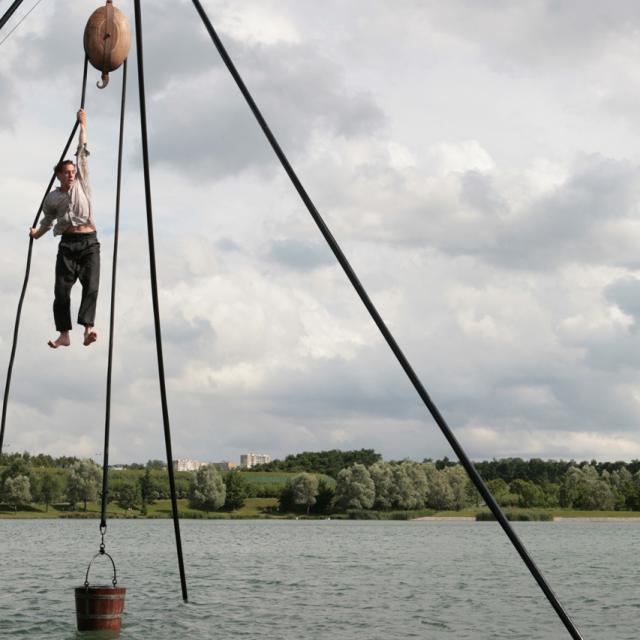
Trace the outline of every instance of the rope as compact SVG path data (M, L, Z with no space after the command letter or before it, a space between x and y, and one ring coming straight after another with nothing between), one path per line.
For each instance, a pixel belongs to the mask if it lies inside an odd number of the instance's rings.
M256 104L211 23L199 0L192 0L195 7L219 53L294 186L358 295L420 397L459 459L469 476L533 576L574 640L582 640L582 637L521 542L486 485L442 416L380 315L328 227L305 190Z
M165 441L175 536L183 600L188 602L187 588L182 551L173 464L173 460L163 361L155 256L151 194L145 97L141 15L140 0L134 0L135 13L137 64L139 93L143 159L149 252L151 284L154 316L157 358Z
M13 3L5 13L0 19L0 31L4 27L13 14L19 7L22 4L23 0L15 0Z
M9 392L16 351L22 308L25 296L29 278L33 246L33 238L29 237L29 242L26 269L21 294L19 300L14 328L13 340L4 392L1 423L0 428L0 456L2 453L6 421ZM40 214L46 197L51 189L56 177L54 172L46 189L33 223L32 227L37 226ZM85 57L83 75L81 98L81 108L84 108L85 103L88 63L87 57ZM61 162L65 157L77 130L79 124L76 120L72 129L71 133L60 157Z
M1 47L4 43L14 32L30 14L40 3L43 0L38 0L32 7L19 21L4 38L0 42Z
M123 140L126 99L127 71L127 60L125 59L123 69L122 91L119 136L117 174L115 217L115 225L112 270L110 316L107 374L106 393L105 426L103 461L103 476L102 487L100 533L104 538L107 526L108 482L109 445L110 427L112 366L115 307L116 276L119 238L120 204L122 164ZM103 544L100 552L104 551Z

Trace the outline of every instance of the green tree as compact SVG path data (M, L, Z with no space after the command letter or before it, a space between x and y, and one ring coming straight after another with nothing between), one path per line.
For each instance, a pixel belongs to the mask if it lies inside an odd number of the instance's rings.
M58 499L62 492L63 483L61 478L57 473L45 472L40 479L39 488L39 498L41 502L45 504L45 510L48 511L49 506Z
M438 470L433 462L427 462L422 465L426 480L427 485L425 499L426 506L433 509L442 510L454 509L454 495L446 475L446 465L442 470Z
M318 484L318 492L316 498L316 502L312 509L313 513L324 514L328 514L332 512L335 496L335 491L332 485L325 479L321 478Z
M0 485L3 487L7 479L19 476L24 476L29 478L31 485L32 483L33 471L30 462L30 458L28 454L15 454L10 460L8 466L3 471L0 479L1 481Z
M217 510L224 505L226 496L226 487L219 472L215 466L211 465L207 465L202 467L196 472L195 477L191 485L190 498L190 507L201 509L207 512Z
M600 475L594 465L588 465L582 469L585 485L585 490L582 496L580 507L589 510L610 510L614 508L615 498L609 480L609 474L605 471Z
M633 486L632 491L630 495L627 499L627 503L630 509L640 511L640 470L633 475Z
M447 467L443 471L444 475L451 490L451 502L453 509L460 510L469 504L469 486L471 482L464 468L459 464Z
M394 481L392 466L388 462L378 461L369 468L369 472L375 488L375 500L374 505L377 509L386 510L392 508Z
M613 471L610 475L610 482L612 490L614 494L615 506L616 509L631 509L633 504L636 491L633 475L624 467Z
M613 509L615 502L614 493L608 480L608 473L603 479L598 472L595 465L585 465L581 468L573 466L568 470L560 490L560 506L589 510L602 510Z
M580 467L572 466L567 472L560 487L559 498L560 507L571 508L575 506L580 502L582 493L584 492L582 474Z
M190 498L192 487L192 480L189 476L189 472L182 472L175 475L175 486L177 498ZM170 489L167 475L166 490L166 497L170 497Z
M292 487L290 483L286 483L281 489L278 498L278 511L281 513L288 513L296 511L296 504L294 498L293 491Z
M336 500L339 506L343 509L369 509L373 506L375 498L375 486L367 468L361 464L357 463L350 467L342 470L338 473L336 488Z
M536 507L541 507L546 505L546 497L542 489L532 482L527 480L517 479L511 482L510 487L511 492L518 495L518 505L525 508Z
M128 479L121 482L115 492L114 491L117 505L126 510L135 508L141 501L140 488L139 483Z
M288 456L283 460L275 460L270 463L254 467L251 471L291 471L323 474L336 478L341 469L347 468L356 463L369 467L381 459L381 455L370 448L350 451L333 450L317 452L306 452Z
M149 463L147 463L144 475L138 479L141 504L141 512L146 516L148 504L152 504L155 500L155 494L151 472L151 467Z
M406 460L400 463L392 465L392 480L391 497L393 506L400 509L416 509L424 507L425 503L425 497L427 490L427 480L423 466L413 461Z
M4 500L9 506L13 506L16 512L19 506L28 505L31 501L30 482L28 476L24 475L17 475L6 479L4 487Z
M502 507L512 507L517 505L519 500L519 496L509 491L509 485L501 478L495 478L490 480L486 483L489 490L498 504Z
M75 462L71 468L67 484L66 491L67 498L74 508L77 502L83 502L85 513L87 510L87 503L90 501L96 501L101 481L101 469L93 460L87 459L83 459Z
M316 476L303 472L290 479L291 488L295 504L306 506L306 513L308 514L311 506L315 504L318 491L318 480Z
M224 509L230 511L240 509L244 506L248 493L248 483L242 473L233 469L227 473L224 478L224 482L226 489L226 495L224 505Z

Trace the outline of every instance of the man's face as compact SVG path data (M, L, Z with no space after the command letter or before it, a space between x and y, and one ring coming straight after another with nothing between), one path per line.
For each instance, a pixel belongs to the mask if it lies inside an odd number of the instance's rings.
M57 178L59 179L61 188L64 191L68 191L74 183L76 175L76 167L72 164L65 164L59 172L58 171Z

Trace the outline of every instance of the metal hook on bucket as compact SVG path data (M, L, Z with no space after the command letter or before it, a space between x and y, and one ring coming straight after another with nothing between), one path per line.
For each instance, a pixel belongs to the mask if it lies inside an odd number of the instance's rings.
M108 557L111 562L113 569L113 577L112 581L113 587L116 587L117 583L116 568L115 563L111 555L104 550L104 542L101 545L100 551L94 555L89 564L86 573L84 585L85 589L89 589L89 573L91 566L95 559L100 556L104 556Z

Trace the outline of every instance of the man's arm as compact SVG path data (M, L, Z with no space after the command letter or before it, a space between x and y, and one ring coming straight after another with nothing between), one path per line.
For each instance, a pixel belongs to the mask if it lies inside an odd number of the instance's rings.
M87 123L87 118L86 113L84 109L80 109L77 113L77 119L80 124L80 128L79 143L83 145L87 143L86 129Z
M29 229L29 235L34 239L38 239L44 235L53 227L55 220L55 209L50 201L51 193L44 200L42 209L43 217L38 228L34 227Z
M36 228L34 227L29 229L29 234L33 239L37 239L41 237L46 233L49 231L50 227L44 227L40 226L42 227Z
M80 124L79 142L76 154L76 177L88 197L92 196L89 183L89 177L88 158L89 152L86 147L87 141L87 115L83 108L77 112L77 119Z

